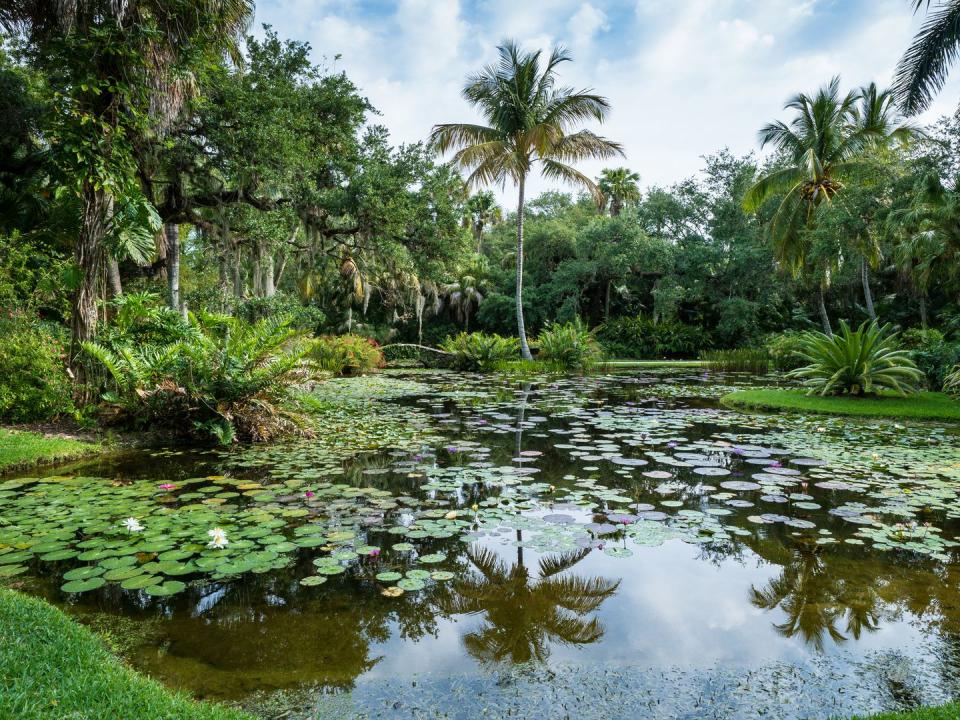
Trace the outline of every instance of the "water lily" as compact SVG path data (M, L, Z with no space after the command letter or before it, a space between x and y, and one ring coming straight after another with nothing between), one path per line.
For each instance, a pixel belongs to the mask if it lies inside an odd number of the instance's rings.
M208 544L208 547L215 549L224 549L229 543L224 530L220 528L214 528L208 531L208 535L212 538Z
M142 532L145 528L135 517L130 517L123 521L123 525L128 531L132 533L137 532Z
M159 489L167 491L176 489L178 487L174 484L170 483L164 483L159 485Z
M478 513L479 508L478 504L474 503L471 507L472 511L476 513L477 511Z
M458 515L457 511L453 510L445 514L444 518L448 520L453 520L454 518L455 520Z
M308 499L312 498L316 495L313 491L307 490L305 493L305 497Z

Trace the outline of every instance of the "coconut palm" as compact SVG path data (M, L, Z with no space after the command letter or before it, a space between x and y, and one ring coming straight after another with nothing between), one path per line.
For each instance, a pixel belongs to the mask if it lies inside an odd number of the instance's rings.
M942 0L926 20L900 61L895 72L894 87L897 102L906 114L915 115L927 109L933 98L942 88L945 83L950 67L960 51L960 0ZM910 0L916 13L925 7L928 11L933 3L929 0Z
M502 221L502 210L496 202L495 196L489 191L481 191L471 196L467 203L467 215L465 219L473 233L476 244L476 253L480 254L482 250L483 235L486 228Z
M854 159L864 146L864 134L856 127L858 93L851 92L841 95L838 76L812 96L800 92L784 106L796 114L789 124L779 121L765 125L760 132L761 147L772 145L785 159L787 164L776 168L759 179L745 194L743 205L748 212L756 212L771 197L783 195L772 216L770 230L777 260L798 277L810 257L811 235L805 231L815 223L817 209L824 203L832 201L843 187L842 177L862 165ZM818 307L825 334L832 334L825 303L825 294L830 282L830 264L820 260L817 272L819 278Z
M610 215L614 217L619 216L626 202L639 202L641 196L638 184L640 178L639 174L631 171L627 168L603 169L597 183L602 195L602 199L599 205L601 212L609 206Z
M456 150L453 160L457 166L470 171L469 184L503 184L509 179L518 187L516 273L516 310L518 331L523 359L532 359L526 337L522 304L524 203L526 181L538 162L541 174L547 179L563 181L586 188L597 199L601 193L593 181L570 164L592 158L604 159L623 154L621 146L588 130L572 131L590 118L602 122L609 108L608 100L590 91L557 86L558 65L573 59L563 47L555 47L544 65L541 51L523 52L514 41L506 41L499 49L499 61L467 79L463 97L480 110L488 124L449 123L433 126L430 138L431 145L440 153Z
M544 661L550 656L549 641L580 645L596 642L603 636L604 629L597 617L587 617L616 592L620 582L600 577L588 578L562 574L590 553L589 549L541 558L535 577L521 561L508 567L491 549L471 547L466 553L479 574L456 583L453 594L444 610L451 613L486 613L483 625L464 636L463 641L468 652L483 663Z

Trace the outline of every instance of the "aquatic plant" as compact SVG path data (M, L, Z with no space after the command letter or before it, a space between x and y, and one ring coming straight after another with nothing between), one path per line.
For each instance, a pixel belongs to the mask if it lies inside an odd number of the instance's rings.
M810 394L831 395L847 394L856 396L873 394L884 389L891 390L902 396L916 392L924 376L910 358L909 353L899 347L896 334L889 325L880 326L875 322L866 322L854 331L842 320L839 332L833 336L813 331L806 334L800 354L809 364L790 372L788 377L802 379Z
M770 357L767 351L761 348L742 348L738 349L703 351L699 357L708 363L711 368L724 371L743 371L761 374L765 373L769 370L770 362Z

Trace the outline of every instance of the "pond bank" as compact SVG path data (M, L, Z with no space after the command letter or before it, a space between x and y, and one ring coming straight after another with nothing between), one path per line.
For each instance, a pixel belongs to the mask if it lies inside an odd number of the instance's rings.
M102 450L100 443L61 434L49 434L24 430L0 429L0 474L29 469L34 466L61 463L84 458L93 455Z
M97 717L154 719L175 718L182 720L252 720L247 714L217 705L196 702L183 694L173 692L129 668L108 652L96 636L47 603L0 587L0 687L0 716L28 720L42 720L65 717L88 718L94 710Z
M740 410L799 412L866 417L884 417L896 419L937 420L960 422L960 402L943 393L922 392L910 397L888 396L869 397L831 396L825 397L808 395L802 389L759 388L735 391L722 397L720 402L725 406Z

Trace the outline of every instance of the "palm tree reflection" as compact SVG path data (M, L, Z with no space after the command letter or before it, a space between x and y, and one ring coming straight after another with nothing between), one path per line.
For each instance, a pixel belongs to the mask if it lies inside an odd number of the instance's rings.
M543 663L550 655L550 642L580 645L594 643L604 635L604 628L597 617L587 617L618 590L619 582L600 577L590 578L562 574L589 554L589 549L541 558L535 578L521 560L509 567L491 549L471 548L466 552L479 574L458 583L448 611L452 613L487 613L483 626L463 637L464 646L473 657L485 664L506 662L523 663L533 660Z
M875 632L879 626L879 599L875 587L853 573L833 566L844 562L844 558L824 558L817 549L804 547L798 550L784 566L779 576L769 581L763 589L751 588L751 601L754 606L766 610L773 610L779 607L787 616L785 622L773 625L782 636L789 638L800 636L808 644L821 651L827 636L836 643L844 642L851 637L858 640L864 632ZM843 630L839 629L841 623L845 623Z

